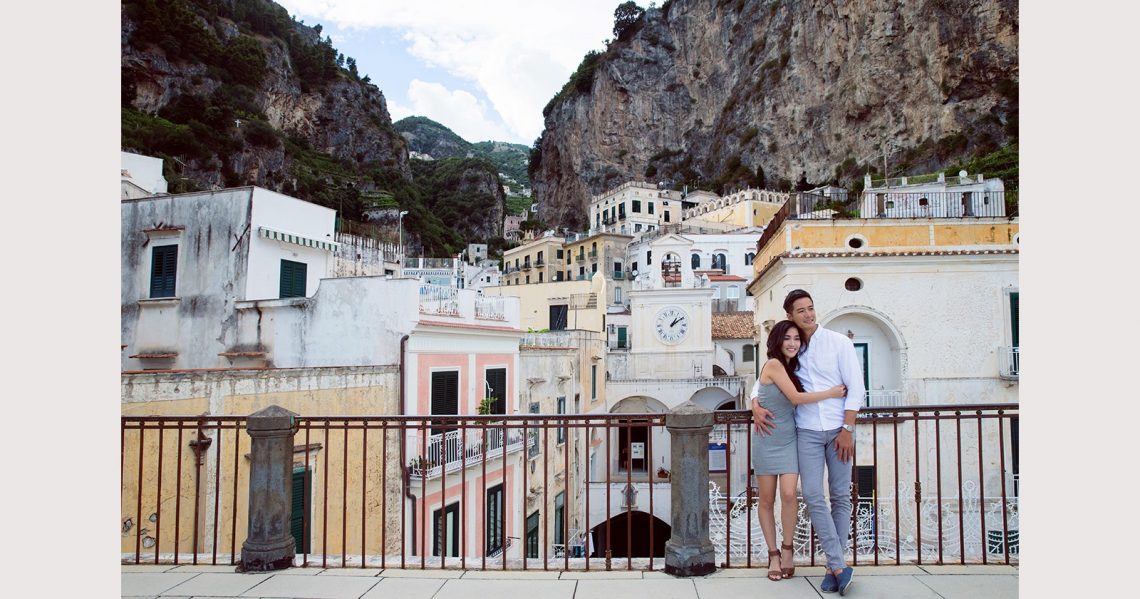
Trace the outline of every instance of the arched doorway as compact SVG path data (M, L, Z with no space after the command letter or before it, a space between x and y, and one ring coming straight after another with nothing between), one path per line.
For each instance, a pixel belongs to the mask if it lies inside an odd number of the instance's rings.
M663 521L648 513L634 510L620 513L594 527L593 531L594 553L593 557L606 557L607 541L611 557L664 557L665 544L671 535L671 526Z

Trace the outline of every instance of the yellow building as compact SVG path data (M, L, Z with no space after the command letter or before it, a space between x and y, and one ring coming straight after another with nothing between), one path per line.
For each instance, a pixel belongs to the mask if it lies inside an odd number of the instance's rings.
M511 249L505 251L503 257L503 285L520 285L563 280L565 267L563 247L564 239L549 232L548 234Z
M789 194L775 191L758 189L746 189L721 197L706 198L696 206L684 211L684 221L696 227L703 223L710 223L709 227L728 225L732 228L753 227L763 227L767 225L788 199Z
M861 199L843 206L812 194L793 194L759 239L749 292L755 299L754 316L762 348L772 324L787 317L781 303L788 292L801 287L812 295L819 325L845 333L852 339L863 366L868 406L1016 402L1019 365L1019 219L1014 215L966 216L964 208L938 217L907 214L852 218ZM938 197L919 186L895 187L887 200L897 206L938 204ZM1003 191L986 191L989 205L1004 206Z

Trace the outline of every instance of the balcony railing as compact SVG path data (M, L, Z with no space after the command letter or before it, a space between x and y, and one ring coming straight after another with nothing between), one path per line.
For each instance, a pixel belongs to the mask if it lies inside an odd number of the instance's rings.
M1015 346L998 347L998 353L1000 374L1001 378L1012 380L1018 380L1020 363L1019 356L1019 347Z
M501 321L506 321L506 300L502 297L494 297L479 295L475 297L475 317L479 319Z
M588 252L588 257L591 259L596 259L598 254L597 250L592 250Z
M419 295L419 313L424 314L430 314L454 316L460 316L459 290L455 288L436 285L421 285Z
M527 333L523 335L520 341L520 347L564 347L568 348L574 346L574 340L571 334L550 332L544 333Z
M901 403L901 390L866 390L864 406L873 408L882 407L898 407Z
M672 519L671 483L699 474L672 462L665 414L624 414L433 416L296 416L287 445L295 450L282 458L294 476L278 483L300 490L295 506L298 563L304 566L335 567L510 569L544 567L563 571L659 568ZM864 408L856 423L852 494L854 533L847 550L851 565L1019 563L1019 504L1016 466L1018 406L1014 404ZM240 561L249 515L252 446L245 417L122 416L121 420L121 550L123 563L235 565ZM752 479L750 411L714 411L708 500L710 535L718 567L756 567L766 563L766 543L757 519L758 503ZM791 539L799 565L821 565L823 561L802 502L794 531L775 531L779 539ZM439 552L432 543L453 526L463 541ZM541 513L540 536L528 538L525 514ZM491 521L498 527L496 551L487 552L483 532ZM504 488L499 513L488 519L486 498ZM560 531L554 531L556 495L565 497ZM521 449L537 432L536 454L528 459ZM452 523L443 507L458 504Z
M615 280L624 280L625 276L625 271L611 271L611 278Z
M528 271L532 269L532 265L528 262L524 262L522 265L521 269L524 271Z
M524 444L521 430L510 430L505 432L500 428L478 428L461 431L453 430L444 433L430 435L424 443L422 437L418 437L410 444L415 454L408 464L412 477L424 477L431 479L441 476L444 470L451 473L463 466L470 466L483 462L485 456L489 459L495 459L504 453L512 453L520 450Z

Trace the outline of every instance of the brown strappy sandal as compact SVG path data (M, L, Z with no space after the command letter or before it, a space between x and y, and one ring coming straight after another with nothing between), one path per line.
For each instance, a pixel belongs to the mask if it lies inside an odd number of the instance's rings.
M790 578L794 576L795 569L794 562L794 547L790 544L781 544L781 550L785 550L790 552L792 556L791 560L789 560L792 565L791 567L782 567L781 571L783 578ZM781 554L781 566L783 566L783 560Z
M769 550L769 568L767 574L769 580L774 581L779 581L783 578L782 574L783 572L782 568L778 568L773 569L773 559L781 559L781 552L778 550ZM782 566L782 561L780 565Z

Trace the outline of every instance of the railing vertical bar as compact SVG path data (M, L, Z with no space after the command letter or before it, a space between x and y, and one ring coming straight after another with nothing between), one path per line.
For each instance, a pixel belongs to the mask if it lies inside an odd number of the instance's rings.
M503 445L503 462L499 464L499 469L503 471L503 501L499 501L499 527L504 532L498 537L503 543L503 549L499 553L499 558L503 560L503 569L506 570L506 554L507 546L511 540L506 537L506 489L511 487L506 486L506 422L504 419L502 437L499 437L499 445Z
M139 565L141 556L142 524L144 520L142 512L143 480L143 472L145 448L145 421L140 421L139 426L138 474L137 478L136 497L136 507L135 516L136 520L134 528L135 536L135 550L134 563Z
M162 537L161 532L162 520L161 516L162 508L162 485L164 442L164 433L165 423L161 420L158 424L158 448L157 475L155 499L155 513L156 517L155 524L155 564L159 564L159 559Z
M563 487L564 497L570 497L570 483L571 479L570 472L570 464L569 459L571 442L570 435L571 428L568 420L563 423L565 425L563 429L563 452L564 458ZM563 528L562 534L564 562L564 570L569 570L569 550L570 546L568 509L564 500L563 507L563 516L562 520ZM652 505L652 494L651 496L651 507ZM652 555L651 557L651 567L652 565Z
M529 460L529 455L523 460L524 466L522 469L522 515L525 529L528 515L527 514L528 509L526 502L529 492L528 480ZM529 454L528 421L523 421L522 426L522 431L524 442L524 455ZM524 571L528 569L529 540L525 540L522 555L522 568ZM543 457L544 463L544 467L546 458L545 453ZM544 500L545 498L545 485L544 487ZM528 529L525 534L530 534ZM545 517L545 509L543 513Z
M586 461L584 480L585 498L585 517L584 540L585 570L590 571L591 549L593 537L590 523L590 449L589 420L585 420L583 434L583 455Z
M752 540L752 530L753 494L755 490L755 480L751 458L751 452L753 427L749 418L744 427L745 435L746 470L745 475L747 492L746 497L746 520L748 524L747 529L747 558L746 567L751 568L753 551ZM794 538L794 530L785 532L785 538ZM794 565L794 548L791 559Z
M892 446L894 457L894 489L892 494L894 497L895 533L896 565L901 565L900 520L899 510L900 508L900 498L901 490L899 484L899 458L898 435L898 417L892 418L893 442Z
M429 528L427 518L427 506L426 477L430 464L428 457L428 436L431 429L425 429L425 423L421 422L420 426L421 448L421 456L419 461L421 477L420 510L420 517L418 523L422 530L418 537L420 544L421 570L426 569L426 538L429 533Z
M182 466L182 457L183 421L177 423L176 479L175 500L175 517L174 540L174 563L179 564L180 533L181 482Z
M489 547L488 541L490 534L489 524L487 516L489 513L486 503L487 499L487 480L486 461L488 449L487 434L487 422L484 420L480 422L482 436L480 441L481 447L480 451L482 475L481 474L482 497L484 502L483 519L483 541L481 551L481 569L486 571L486 559Z
M731 459L728 453L728 436L730 432L729 424L725 422L726 445L725 458L725 473L726 477L725 506L724 505L726 526L725 535L725 567L731 567L731 543L732 531L731 527L733 499L732 490Z
M934 420L936 451L935 450L936 462L936 490L937 512L938 525L937 529L938 541L938 565L944 565L943 544L943 512L941 486L941 462L942 460L940 438L940 432L941 424L940 411L934 410Z
M302 530L302 552L303 556L302 567L308 567L308 558L311 541L312 511L311 507L312 487L312 478L310 468L310 437L312 422L304 419L305 433L305 446L304 471L302 475L303 491Z
M872 527L874 534L874 564L879 566L879 554L880 548L879 537L880 531L879 520L878 491L880 487L879 482L879 471L877 462L878 448L877 437L878 423L876 422L877 414L872 414L871 424L872 434L872 467L874 475L872 494L873 511L872 518Z
M983 458L982 414L982 410L977 410L978 446L979 498L979 516L981 527L981 541L982 563L987 565L988 561L987 533L985 523L985 504Z
M654 463L652 447L652 440L654 432L654 428L652 424L647 424L647 441L646 458L648 479L649 501L649 511L650 515L649 524L649 570L653 570L653 562L655 554L654 531L655 527L654 496L654 490L653 486L654 474L652 467Z
M917 564L922 565L922 527L921 474L920 447L919 440L921 424L919 418L919 413L917 410L913 412L914 418L914 452L915 486L916 528L917 542L916 544Z
M466 569L466 558L468 538L466 534L467 526L467 488L466 481L467 459L467 432L469 421L464 419L460 424L461 445L460 448L460 466L461 486L462 492L460 502L460 518L461 524L459 528L460 540L460 553L461 569Z
M550 422L545 420L542 424L543 446L543 484L541 518L543 529L543 569L548 571L549 551L550 544L549 533L549 471L550 467L549 460L549 430ZM527 488L524 478L524 493ZM524 468L524 477L527 469L528 468ZM524 569L527 564L524 560ZM526 552L525 549L523 552L525 557Z
M219 522L220 492L220 482L222 474L222 463L221 454L223 441L222 422L220 419L216 421L216 430L217 442L215 450L215 462L214 485L215 499L213 517L212 554L211 565L217 565L218 535Z
M448 441L450 430L446 428L440 437L439 451L440 455L440 516L438 521L439 529L438 535L433 533L433 544L438 539L441 569L446 569L447 545L448 538L446 525L447 509L447 494L446 473L448 462Z
M612 467L611 434L610 420L606 419L606 523L605 521L606 530L605 567L606 571L612 571L612 566L611 562L612 558L611 509L612 500L611 496L612 478L611 465Z
M1005 562L1008 566L1010 562L1009 555L1009 537L1007 507L1007 493L1005 481L1004 421L1004 410L998 410L999 464L999 470L1001 485L1001 493L1003 525L1002 532L1003 538L1002 543L1004 550Z
M322 568L327 568L327 561L328 549L327 545L328 523L328 483L329 479L328 472L329 464L332 453L329 443L329 428L330 422L326 419L323 424L323 448L330 457L323 460L323 488L322 511Z
M194 445L195 451L195 492L194 509L193 552L192 564L197 566L200 547L199 539L202 535L200 528L201 501L200 497L202 485L201 477L202 463L202 450L199 449L199 445ZM195 430L196 438L192 443L199 441L204 437L202 431L205 424L205 418L203 417L198 419Z
M366 545L367 515L366 511L367 501L368 473L367 450L368 452L368 422L363 422L362 427L361 454L362 461L361 520L360 532L361 536L361 568L366 568Z
M387 458L388 421L382 419L381 424L381 499L381 529L380 560L382 569L386 567L387 540L386 533L387 514L386 503L388 479L387 472L389 464ZM398 472L402 465L398 465L397 470ZM401 555L404 549L401 546Z
M850 480L853 481L849 492L852 504L850 539L852 554L852 566L858 566L858 538L856 524L857 524L858 500L858 479L856 475L857 453L858 442L856 436L857 431L852 431L852 437L853 443L851 461L851 476Z
M341 568L347 568L347 533L348 491L348 445L349 423L345 420L342 424L342 429L343 433L342 438L342 493L341 518L342 528L341 551Z
M241 421L236 421L234 429L234 452L233 459L234 463L233 478L233 492L231 498L232 507L231 514L231 565L237 564L238 558L236 542L236 526L238 507L238 483L240 463L240 439Z
M409 527L407 520L407 501L411 492L411 469L407 463L402 463L398 466L400 474L400 509L401 513L400 532L401 537L399 554L401 570L406 568L406 557L409 548L414 548L414 536L412 544L408 543L407 535ZM398 425L400 456L402 460L406 460L408 442L406 421L399 420Z
M626 460L627 484L625 497L626 509L626 521L627 543L625 547L625 551L627 555L627 570L632 570L632 499L633 495L632 482L632 445L633 419L631 418L625 421L627 442L626 455Z
M959 541L960 564L965 566L966 550L964 542L963 493L962 456L961 419L961 411L957 410L955 412L957 461L956 459L957 473L958 501L958 519Z

